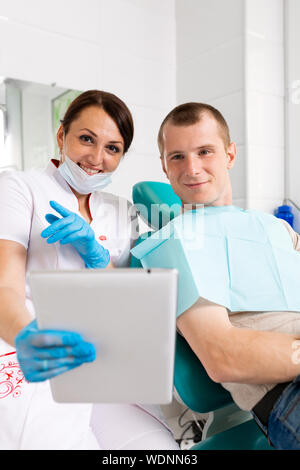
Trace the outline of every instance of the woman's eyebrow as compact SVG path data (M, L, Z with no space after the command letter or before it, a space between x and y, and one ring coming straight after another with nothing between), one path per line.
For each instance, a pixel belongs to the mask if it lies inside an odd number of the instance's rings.
M80 131L86 130L92 134L93 136L97 137L97 134L96 134L91 130L87 128L82 128L84 129L80 129Z
M80 129L80 131L84 131L85 130L91 133L94 137L98 137L96 133L95 133L91 130L87 128L82 128L84 129ZM113 140L109 142L113 144L118 144L123 145L123 142L121 141L116 141Z
M115 144L119 144L123 145L123 142L121 141L110 141L110 143Z

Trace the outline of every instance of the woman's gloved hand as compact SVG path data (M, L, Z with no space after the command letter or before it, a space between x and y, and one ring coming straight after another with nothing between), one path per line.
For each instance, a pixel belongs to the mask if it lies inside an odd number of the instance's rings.
M96 357L96 352L94 347L91 343L85 342L79 334L67 331L51 330L38 330L36 319L21 330L15 338L15 343L18 361L25 378L28 382L38 382L46 380L56 376L76 367L86 362L92 362Z
M109 264L110 258L109 251L99 244L96 240L94 232L88 223L80 216L70 211L54 201L50 201L50 206L62 216L62 219L52 214L46 214L45 218L51 225L41 232L42 238L47 238L47 243L54 243L58 241L63 245L66 244L71 244L76 250L84 261L87 268L104 268Z

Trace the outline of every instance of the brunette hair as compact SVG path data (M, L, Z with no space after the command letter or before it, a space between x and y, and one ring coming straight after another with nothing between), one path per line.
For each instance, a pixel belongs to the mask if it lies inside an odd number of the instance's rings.
M89 90L82 93L71 102L61 122L65 134L67 134L71 124L78 116L83 109L92 106L97 106L103 109L115 122L124 140L124 154L126 153L132 142L134 131L133 119L131 113L125 103L114 94L98 90Z
M161 125L159 130L158 137L158 144L161 156L163 155L164 146L163 145L163 129L166 123L169 122L177 126L187 126L195 124L201 120L202 116L207 113L211 115L218 123L222 138L226 149L230 143L230 134L228 125L222 114L217 109L210 105L204 103L192 102L188 103L182 104L176 107L166 116Z

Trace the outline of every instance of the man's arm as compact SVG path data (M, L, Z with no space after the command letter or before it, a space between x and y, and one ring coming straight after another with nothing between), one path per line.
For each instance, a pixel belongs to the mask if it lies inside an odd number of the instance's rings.
M290 381L300 373L300 363L295 364L293 357L295 341L299 341L300 337L282 333L263 331L259 331L235 327L230 323L226 308L201 299L178 318L177 323L178 328L202 363L211 379L217 382L251 383L256 384L276 383Z

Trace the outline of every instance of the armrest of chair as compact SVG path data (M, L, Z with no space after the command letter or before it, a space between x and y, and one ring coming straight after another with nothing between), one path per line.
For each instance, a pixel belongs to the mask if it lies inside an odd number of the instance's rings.
M224 389L221 385L212 381L206 372L199 359L194 353L185 339L177 332L176 343L174 379L174 386L179 396L186 406L196 412L205 413L219 409L233 402L232 398L229 392Z

